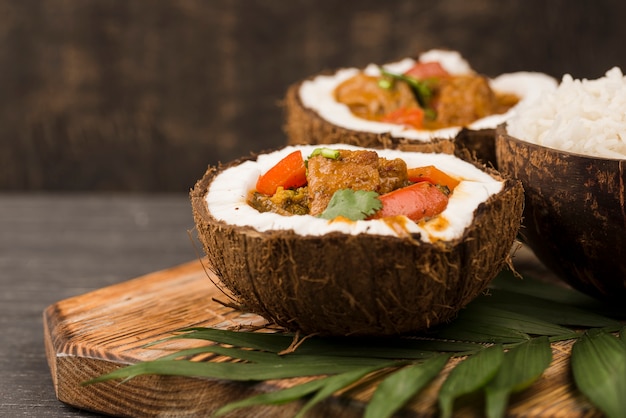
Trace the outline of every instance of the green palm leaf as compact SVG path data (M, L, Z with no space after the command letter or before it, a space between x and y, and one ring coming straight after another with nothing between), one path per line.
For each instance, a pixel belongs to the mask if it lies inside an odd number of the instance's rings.
M527 341L511 349L505 354L498 372L493 379L486 387L486 415L491 418L503 417L510 394L524 389L531 385L544 371L550 364L552 357L550 342L546 336L542 336Z
M611 318L570 305L542 298L502 289L496 289L491 291L489 295L484 295L474 302L483 306L489 306L518 313L524 315L534 317L553 324L588 327L595 327L618 326L620 322Z
M326 355L343 356L356 356L373 357L393 359L427 359L440 352L456 352L475 351L483 347L478 344L462 341L449 341L407 337L397 338L392 337L374 338L346 337L348 338L314 338L306 340L298 348L294 354L322 353Z
M437 338L454 340L467 341L478 343L519 343L530 339L530 336L517 330L491 323L486 318L475 321L461 315L455 321L439 329L433 333L433 337Z
M325 380L331 377L315 380L284 389L253 396L237 401L229 403L218 409L214 414L215 418L239 409L261 405L279 405L299 400L317 391L324 386Z
M510 270L502 270L494 280L490 283L490 288L495 289L502 289L521 294L532 296L550 301L573 306L602 315L624 317L624 311L615 308L576 290L561 285L557 285L525 275L523 279L516 277Z
M575 383L579 390L587 397L610 418L623 417L626 410L626 344L624 344L624 329L622 329L620 340L604 330L592 330L585 333L573 346L571 357L571 365Z
M153 346L157 344L175 339L194 339L210 341L223 344L227 344L239 347L244 347L259 350L277 353L287 349L293 340L292 334L276 333L265 333L241 331L233 332L233 331L210 328L197 327L183 329L179 331L180 334L153 342L147 346Z
M560 335L568 335L572 337L576 336L571 329L567 328L530 316L491 306L476 304L471 304L462 314L461 321L466 322L478 323L514 330L524 334L553 336Z
M227 404L218 410L215 415L220 416L241 408L259 405L277 405L298 400L314 393L316 394L300 411L298 416L301 416L316 404L336 392L351 385L373 372L382 368L391 366L394 364L381 364L380 366L356 369L333 376L325 377L284 389L255 396Z
M394 366L391 364L380 367L357 370L328 378L325 385L317 392L313 398L309 400L305 406L301 409L295 418L301 417L316 404L332 395L338 391L351 385L367 375L379 369Z
M393 373L380 383L373 395L365 411L365 418L385 418L391 416L400 409L442 370L449 358L447 355L439 355L423 362L407 366Z
M263 362L282 361L281 357L274 353L263 352L232 347L226 347L218 345L210 345L193 348L180 350L168 355L161 357L156 361L183 359L187 358L188 359L201 354L214 354L229 357L235 359L243 360L256 363Z
M335 356L362 357L371 357L391 359L425 359L431 357L438 352L471 352L481 349L482 345L463 341L445 341L420 338L393 338L323 337L305 339L291 355L305 355L309 354ZM159 341L159 343L172 339L198 339L276 353L284 352L293 341L293 335L289 334L247 332L240 331L236 332L206 328L192 328L181 330L182 334Z
M435 337L440 338L459 339L486 344L491 343L500 343L505 344L520 343L531 338L527 335L517 331L499 327L477 324L469 327L457 326L455 322L455 326L447 328L437 333Z
M238 381L256 381L342 373L361 367L378 366L388 364L388 360L360 358L327 358L323 356L303 356L298 358L294 357L287 361L283 358L274 361L259 363L202 362L185 360L158 360L142 362L119 369L91 380L84 384L91 384L116 379L128 379L147 374L213 378Z
M481 388L492 379L500 367L504 353L502 345L495 345L479 351L477 354L468 357L456 366L450 373L444 382L438 394L438 401L442 418L448 418L452 416L453 406L454 400L460 396L472 393Z
M375 357L346 356L324 355L323 353L317 354L298 354L280 355L273 353L216 345L209 345L195 348L181 350L171 354L162 357L153 361L162 361L189 358L202 354L215 354L254 363L277 364L282 364L286 365L291 364L297 365L310 363L323 364L329 364L340 363L344 366L352 366L357 367L373 365L384 364L386 359L382 359ZM423 352L421 353L426 359L437 354L432 352L427 356Z

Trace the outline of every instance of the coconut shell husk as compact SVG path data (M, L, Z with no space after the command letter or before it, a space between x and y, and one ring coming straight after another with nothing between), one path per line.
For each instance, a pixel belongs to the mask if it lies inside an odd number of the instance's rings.
M506 262L520 224L523 204L523 190L519 182L506 179L504 189L477 208L473 223L461 238L450 242L423 243L415 236L402 238L364 234L356 236L342 233L333 233L321 236L303 236L290 231L259 232L252 228L230 225L216 219L209 212L205 196L212 181L218 173L228 167L209 167L204 176L197 182L190 195L197 232L211 267L224 284L234 295L243 310L258 314L286 329L306 334L380 336L413 333L453 319L457 312L482 292Z
M497 128L496 147L498 163L502 172L522 181L525 192L524 227L520 236L542 262L564 281L580 291L599 299L623 304L626 294L626 214L624 202L626 179L625 160L597 158L552 149L515 138L508 134L504 124Z
M475 130L463 128L457 135L454 140L455 146L455 154L461 158L466 159L465 155L470 155L472 159L497 169L497 163L495 147L495 140L496 130L489 128ZM466 150L467 154L464 153Z
M304 106L299 95L301 82L292 85L288 88L283 105L285 117L284 129L288 145L326 144L345 143L363 147L381 149L398 149L403 151L444 153L457 155L462 158L467 155L471 155L472 159L496 168L495 147L495 129L486 129L474 130L463 128L455 138L435 138L429 141L423 141L407 138L395 137L387 133L376 133L352 130L335 125L321 117L317 112Z

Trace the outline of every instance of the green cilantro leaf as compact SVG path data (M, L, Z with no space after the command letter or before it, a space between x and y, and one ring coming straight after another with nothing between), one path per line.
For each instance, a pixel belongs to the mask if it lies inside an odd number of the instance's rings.
M378 198L378 193L371 191L366 191L360 190L356 191L349 189L341 189L334 193L326 209L318 217L331 220L339 216L347 218L354 221L358 220L362 220L372 215L382 208L382 203Z

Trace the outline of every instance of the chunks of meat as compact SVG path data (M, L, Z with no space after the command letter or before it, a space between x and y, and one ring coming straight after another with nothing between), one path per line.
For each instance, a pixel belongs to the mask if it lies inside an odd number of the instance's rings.
M379 158L375 151L359 151L341 150L338 159L330 159L320 155L312 157L308 160L308 186L310 215L318 215L325 210L334 193L338 190L345 189L373 191L383 194L396 188L405 186L408 182L407 167L405 162L400 159L388 160L384 158Z
M400 159L389 160L385 158L378 158L378 170L380 182L378 188L374 190L381 195L392 191L398 188L406 186L409 182L406 162L404 160Z
M401 108L417 108L419 106L410 86L406 83L395 83L389 88L383 88L379 86L379 77L369 76L360 72L359 74L341 83L335 90L335 97L338 102L346 104L350 109L352 113L359 117L370 120L378 120L387 114Z
M496 96L485 77L478 75L462 75L464 76L446 77L442 77L439 81L433 105L436 111L437 117L435 123L440 126L463 126L471 123L478 119L497 113L498 109L498 101Z

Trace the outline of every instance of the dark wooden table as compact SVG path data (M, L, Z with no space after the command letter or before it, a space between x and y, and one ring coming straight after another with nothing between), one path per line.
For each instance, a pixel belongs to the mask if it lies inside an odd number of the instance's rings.
M185 193L160 195L110 194L5 194L0 195L0 417L92 417L96 415L64 405L56 399L46 359L43 340L42 313L47 306L61 300L192 260L196 258L193 223L189 201Z

